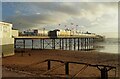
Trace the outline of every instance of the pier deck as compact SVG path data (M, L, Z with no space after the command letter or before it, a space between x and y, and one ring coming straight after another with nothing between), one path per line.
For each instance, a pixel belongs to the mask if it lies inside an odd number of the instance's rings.
M57 36L57 38L98 38L94 35L75 35L73 36ZM31 38L36 39L49 38L51 38L49 36L19 36L14 38L21 39L33 39Z

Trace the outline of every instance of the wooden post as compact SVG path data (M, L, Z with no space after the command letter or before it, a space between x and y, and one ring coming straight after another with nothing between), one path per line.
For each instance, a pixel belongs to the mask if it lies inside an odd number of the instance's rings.
M50 60L48 60L48 69L49 71L51 67Z
M67 61L65 64L65 74L68 75L69 75L69 63Z
M101 69L101 79L108 79L108 77L107 68L105 67Z
M101 72L101 79L108 79L108 71L112 69L112 67L107 70L108 69L104 66L105 67L101 68L97 66L97 67Z

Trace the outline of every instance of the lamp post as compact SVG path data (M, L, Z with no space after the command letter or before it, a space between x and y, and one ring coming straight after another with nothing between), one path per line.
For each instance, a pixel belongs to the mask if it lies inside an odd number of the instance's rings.
M43 36L45 36L45 28L43 28Z
M74 23L71 23L71 28L73 31L74 33L73 24ZM70 37L71 35L71 29L70 31Z
M67 36L67 29L65 24L65 29L66 35L64 36Z
M70 32L70 37L71 35L71 30L69 30Z
M77 29L78 25L76 25L76 35L77 33Z

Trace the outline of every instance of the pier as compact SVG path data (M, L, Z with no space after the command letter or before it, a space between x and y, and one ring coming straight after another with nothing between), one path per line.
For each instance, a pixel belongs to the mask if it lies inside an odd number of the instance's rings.
M47 36L18 36L20 37L15 37L14 45L15 45L14 47L15 49L20 48L26 49L26 42L27 40L31 41L31 49L47 49L47 46L49 49L53 49L68 50L90 50L94 49L94 42L97 37L93 36L59 36L55 38L53 37L51 38ZM34 47L34 43L37 39L38 40L39 46L36 48ZM22 41L21 45L17 44L17 40L18 41L20 40Z

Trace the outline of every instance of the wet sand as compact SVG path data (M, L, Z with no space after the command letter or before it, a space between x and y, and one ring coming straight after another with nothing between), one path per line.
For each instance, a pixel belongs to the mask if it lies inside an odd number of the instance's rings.
M6 57L2 59L2 63L3 77L20 77L19 75L21 75L21 77L43 77L43 76L48 77L66 77L65 72L65 65L63 65L61 64L63 63L57 62L53 62L51 63L51 67L54 68L56 67L56 69L48 72L47 67L47 62L41 62L47 59L52 59L65 61L69 61L85 63L92 64L97 65L95 64L105 65L114 66L118 68L119 63L118 62L118 55L116 54L100 53L102 52L88 51L87 52L81 51L76 51L58 50L26 50L24 54L23 52L23 57L21 53L16 53L14 56ZM83 70L76 76L74 77L100 77L100 71L96 68L98 67L92 67L88 66L85 70ZM84 67L84 65L78 64L69 64L69 77L72 77ZM108 74L109 77L115 77L115 70L113 69L114 70L110 70ZM116 75L117 77L118 71L118 69ZM61 67L58 65L62 65Z

